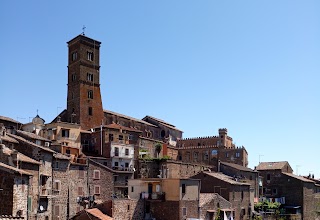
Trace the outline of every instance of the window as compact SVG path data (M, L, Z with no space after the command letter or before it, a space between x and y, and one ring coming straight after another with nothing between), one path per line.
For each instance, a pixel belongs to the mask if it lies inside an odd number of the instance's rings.
M275 196L277 193L277 188L273 188L272 194L273 193Z
M61 131L62 137L69 137L69 130L67 129L62 129Z
M127 168L129 167L129 163L126 162L125 165L126 169Z
M128 205L127 208L128 212L130 209L130 205Z
M128 140L133 140L133 136L134 135L130 134L129 133Z
M236 152L235 156L237 157L235 158L239 158L240 156L240 152Z
M117 182L118 179L117 176L114 176L114 182Z
M75 61L77 58L77 52L73 52L72 55L71 59L73 60L71 61Z
M135 187L131 186L131 192L134 192L134 188Z
M123 135L119 135L119 140L123 140Z
M76 74L74 73L72 73L72 81L75 81L76 79Z
M242 190L241 192L241 200L243 200L244 196L244 192Z
M93 114L93 112L92 107L88 107L88 115L92 116Z
M93 82L94 81L94 77L92 73L87 73L87 80Z
M54 165L54 169L59 169L59 161L55 161Z
M96 179L100 179L100 171L98 170L94 170L93 174L93 178Z
M270 174L267 174L267 180L270 180L271 178Z
M229 157L229 153L227 151L226 155L227 159Z
M197 161L198 159L198 152L194 152L194 161Z
M182 194L185 194L186 192L186 184L182 184Z
M83 187L82 186L78 186L78 196L83 196L84 195L83 191Z
M61 206L57 205L55 206L54 207L54 216L58 217L60 215L59 210L60 212L60 207Z
M61 189L61 184L60 180L55 180L53 184L53 187L54 191L60 191Z
M95 185L94 188L94 194L100 194L100 185Z
M88 97L89 99L93 99L93 91L92 90L88 90Z
M69 154L69 156L71 152L70 149L66 149L66 154Z
M84 167L79 167L79 178L84 178L84 173L85 175L83 168Z
M93 52L87 51L87 59L91 61L93 61Z
M119 166L119 163L117 162L114 163L116 168L117 167Z
M205 152L204 154L204 158L202 159L207 160L209 159L209 156L208 152Z
M114 148L115 152L114 150L115 155L113 156L119 156L119 148L117 147Z
M182 210L182 215L185 216L187 215L187 208L183 207Z
M113 134L109 134L109 139L110 143L112 141L114 141L114 135Z
M129 149L125 149L125 155L128 156L129 154Z

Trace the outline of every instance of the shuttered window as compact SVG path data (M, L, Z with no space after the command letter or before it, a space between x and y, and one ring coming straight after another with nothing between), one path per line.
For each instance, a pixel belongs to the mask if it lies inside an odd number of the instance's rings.
M99 185L95 185L94 188L94 194L97 194L95 195L100 194L100 186Z
M93 177L95 179L100 179L100 171L98 170L94 170Z
M78 196L83 196L83 188L84 187L80 186L78 188Z

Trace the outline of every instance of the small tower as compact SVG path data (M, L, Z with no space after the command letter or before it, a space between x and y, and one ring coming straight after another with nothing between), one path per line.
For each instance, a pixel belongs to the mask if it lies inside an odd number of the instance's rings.
M227 129L225 128L221 128L220 127L219 132L220 146L222 147L226 147L227 145Z
M100 88L100 76L99 72L100 66L99 60L100 56L100 51L99 51L101 42L92 39L82 34L67 42L68 46L68 82L67 105L67 122L80 124L82 129L89 129L101 125L104 116L103 112Z

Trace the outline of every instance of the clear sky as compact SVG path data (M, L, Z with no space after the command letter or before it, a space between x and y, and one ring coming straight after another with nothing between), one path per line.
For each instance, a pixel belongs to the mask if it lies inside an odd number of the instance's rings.
M193 137L217 135L219 128L227 128L229 134L238 146L245 146L249 154L249 167L254 168L261 161L289 161L295 173L302 174L314 173L316 178L320 178L320 142L318 138L320 134L320 91L319 87L320 79L320 1L272 0L268 1L244 0L228 0L224 1L212 0L160 0L42 1L20 1L2 0L0 4L0 63L1 103L0 114L26 123L39 112L40 116L49 122L66 107L67 77L67 42L82 32L82 25L86 26L86 35L102 42L101 52L101 89L104 108L137 118L149 115L168 121L184 131L184 137Z

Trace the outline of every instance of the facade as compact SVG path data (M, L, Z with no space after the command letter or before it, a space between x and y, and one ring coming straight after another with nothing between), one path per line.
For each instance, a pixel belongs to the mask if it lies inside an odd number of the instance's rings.
M168 219L178 219L195 218L199 218L199 210L198 210L200 194L200 181L195 179L174 179L149 178L145 179L135 179L129 181L129 197L132 199L141 199L145 201L145 218Z
M200 193L199 207L200 211L200 219L212 220L217 219L219 215L221 220L222 219L223 219L225 213L228 218L229 219L234 216L234 210L231 203L222 197L217 193Z
M205 164L214 167L214 171L217 171L218 167L218 161L220 161L232 163L247 167L248 163L248 153L244 147L236 147L233 143L233 139L227 135L227 130L228 129L224 128L219 130L219 136L203 137L182 139L177 142L177 146L179 154L177 159L185 162Z
M318 186L315 181L304 177L295 175L292 173L292 169L290 165L286 160L281 162L264 162L259 164L256 168L259 172L263 179L263 198L272 201L280 202L285 210L286 214L301 215L302 219L315 219L315 212L317 208L315 206L317 199Z
M251 205L250 196L250 184L237 181L231 177L220 173L210 172L202 172L192 177L193 178L201 180L201 193L217 193L232 204L232 208L234 211L234 219L237 220L247 219L251 214L252 209Z
M0 210L0 215L5 215L17 217L22 217L27 220L28 214L27 212L28 208L28 197L29 179L33 175L25 171L8 165L0 162L0 204L1 209Z
M253 209L253 205L255 200L257 201L260 195L259 194L259 174L258 172L246 167L241 166L236 164L224 162L219 162L218 169L218 171L226 175L233 177L238 180L242 182L248 183L251 185L250 188L250 199L252 206L252 211Z

